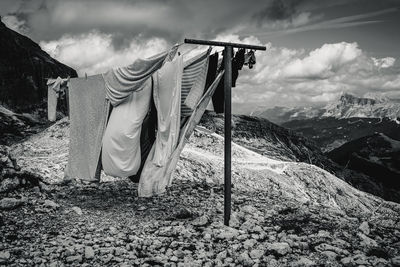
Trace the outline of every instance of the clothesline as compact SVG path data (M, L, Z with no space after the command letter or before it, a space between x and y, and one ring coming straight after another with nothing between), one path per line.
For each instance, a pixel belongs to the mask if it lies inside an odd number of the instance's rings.
M194 45L193 47L193 44L184 43L182 42L183 43L178 43L177 46L187 45L191 45L191 48L186 51L180 54L183 56L184 56L197 49L198 47L199 49L199 45ZM225 48L223 48L221 49L212 51L215 53L222 53Z
M120 177L128 177L139 183L138 196L150 196L163 193L171 185L173 174L183 147L208 106L217 113L225 113L225 196L224 223L229 224L230 209L231 105L231 87L234 87L240 71L245 64L252 68L255 62L254 50L265 50L265 47L244 44L186 39L184 43L177 44L167 51L145 59L138 59L129 66L113 69L103 74L71 79L68 83L70 109L70 136L69 159L64 177L83 179L87 181L98 181L102 170L107 174ZM205 45L209 48L204 51L198 46ZM234 48L239 48L234 54ZM223 51L223 56L218 55Z

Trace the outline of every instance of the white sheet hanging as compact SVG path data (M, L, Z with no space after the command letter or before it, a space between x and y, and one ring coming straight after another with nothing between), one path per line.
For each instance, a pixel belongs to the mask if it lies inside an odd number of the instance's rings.
M155 104L158 112L158 128L156 141L152 148L144 166L140 179L138 191L139 196L150 196L164 191L165 187L168 182L165 175L166 169L164 165L168 162L172 154L176 147L179 137L180 125L181 91L181 84L183 68L182 56L177 56L171 61L166 63L161 69L154 73L153 78L154 83L153 90Z
M103 137L102 156L102 163L105 174L117 177L127 177L136 174L140 166L141 162L140 137L142 125L144 119L149 109L151 99L152 85L151 76L145 82L142 90L133 92L125 101L114 108L111 113L108 124Z

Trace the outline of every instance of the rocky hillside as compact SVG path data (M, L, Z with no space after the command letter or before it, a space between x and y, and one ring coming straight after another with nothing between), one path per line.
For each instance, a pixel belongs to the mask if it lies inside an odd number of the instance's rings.
M398 121L396 120L400 117L400 101L398 101L387 99L382 99L362 98L356 97L350 94L344 93L336 103L330 104L324 108L326 110L322 116L324 117L347 118L357 117L360 118L387 118Z
M347 167L358 171L380 180L384 183L386 187L391 187L400 192L400 141L391 138L381 133L360 138L347 143L329 152L328 155L331 159L340 164Z
M52 58L40 48L40 46L27 37L20 34L8 28L0 21L0 104L16 112L30 112L46 102L47 94L46 78L56 78L57 76L66 77L77 77L76 71Z
M400 140L400 124L388 118L381 119L375 118L350 118L346 119L326 118L312 118L314 119L298 120L289 121L281 125L298 133L320 145L323 152L328 152L350 141L377 133L381 133L391 137L392 139Z
M232 139L239 144L256 152L274 159L289 161L298 161L311 162L317 158L321 153L319 147L312 142L295 132L279 126L265 119L257 117L242 115L234 115L232 119ZM200 124L208 129L221 135L224 135L224 119L223 115L209 114L207 113L203 115Z
M272 122L280 125L283 123L288 122L294 120L303 120L313 118L319 118L325 113L325 109L316 108L312 107L285 107L277 106L275 107L266 109L261 107L253 111L250 115L268 119Z
M40 121L36 118L30 114L21 114L13 112L7 109L0 105L0 145L10 145L23 139L28 136L39 132L45 128L48 124Z
M68 121L63 119L41 133L31 137L23 143L14 145L1 158L2 173L18 173L13 184L0 193L0 264L12 266L26 265L73 266L84 264L91 266L118 265L130 266L135 265L147 266L156 265L175 266L184 264L194 266L253 266L387 266L400 264L400 205L360 191L333 175L311 164L275 159L262 155L237 144L232 147L233 210L230 228L222 225L223 197L223 138L218 134L201 127L196 130L182 154L175 175L175 180L168 193L162 196L149 198L137 198L137 186L126 179L114 179L103 175L101 183L88 185L75 182L62 183L63 172L68 156ZM236 122L235 136L240 135L240 124ZM38 175L27 179L31 173Z
M329 159L321 150L323 147L319 141L314 142L306 138L300 133L285 128L272 123L265 119L240 115L234 115L232 122L232 137L233 141L242 146L271 159L307 163L315 165L331 173L362 191L368 192L386 199L400 203L400 191L386 185L379 179L345 168ZM223 135L224 130L223 115L217 115L205 114L199 123L211 131Z

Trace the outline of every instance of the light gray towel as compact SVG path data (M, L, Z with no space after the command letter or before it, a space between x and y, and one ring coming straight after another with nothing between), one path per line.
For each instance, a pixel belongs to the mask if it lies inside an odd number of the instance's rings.
M90 181L94 181L100 178L96 173L99 163L101 149L102 139L106 124L110 106L109 102L106 98L105 84L102 75L96 75L85 78L71 78L68 85L69 89L70 121L70 132L69 159L67 168L65 174L66 178L78 179Z

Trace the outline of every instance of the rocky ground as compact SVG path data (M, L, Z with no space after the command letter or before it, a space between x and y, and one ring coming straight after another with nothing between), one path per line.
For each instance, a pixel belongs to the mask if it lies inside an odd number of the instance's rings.
M137 186L126 179L112 179L104 176L99 184L88 185L74 181L62 181L62 173L66 163L68 147L68 121L62 120L45 131L9 148L1 157L0 227L0 265L15 266L74 266L78 265L93 266L130 266L134 265L189 266L400 266L400 205L357 190L328 172L309 164L274 160L237 145L233 145L233 169L232 215L230 227L223 226L223 139L218 135L199 128L194 134L181 156L172 186L165 195L151 198L137 198ZM12 185L4 186L9 179L13 181Z
M48 123L45 123L40 120L39 116L35 116L26 113L22 114L16 113L0 105L0 144L10 145L18 141L25 139L25 137L39 132L48 127Z

